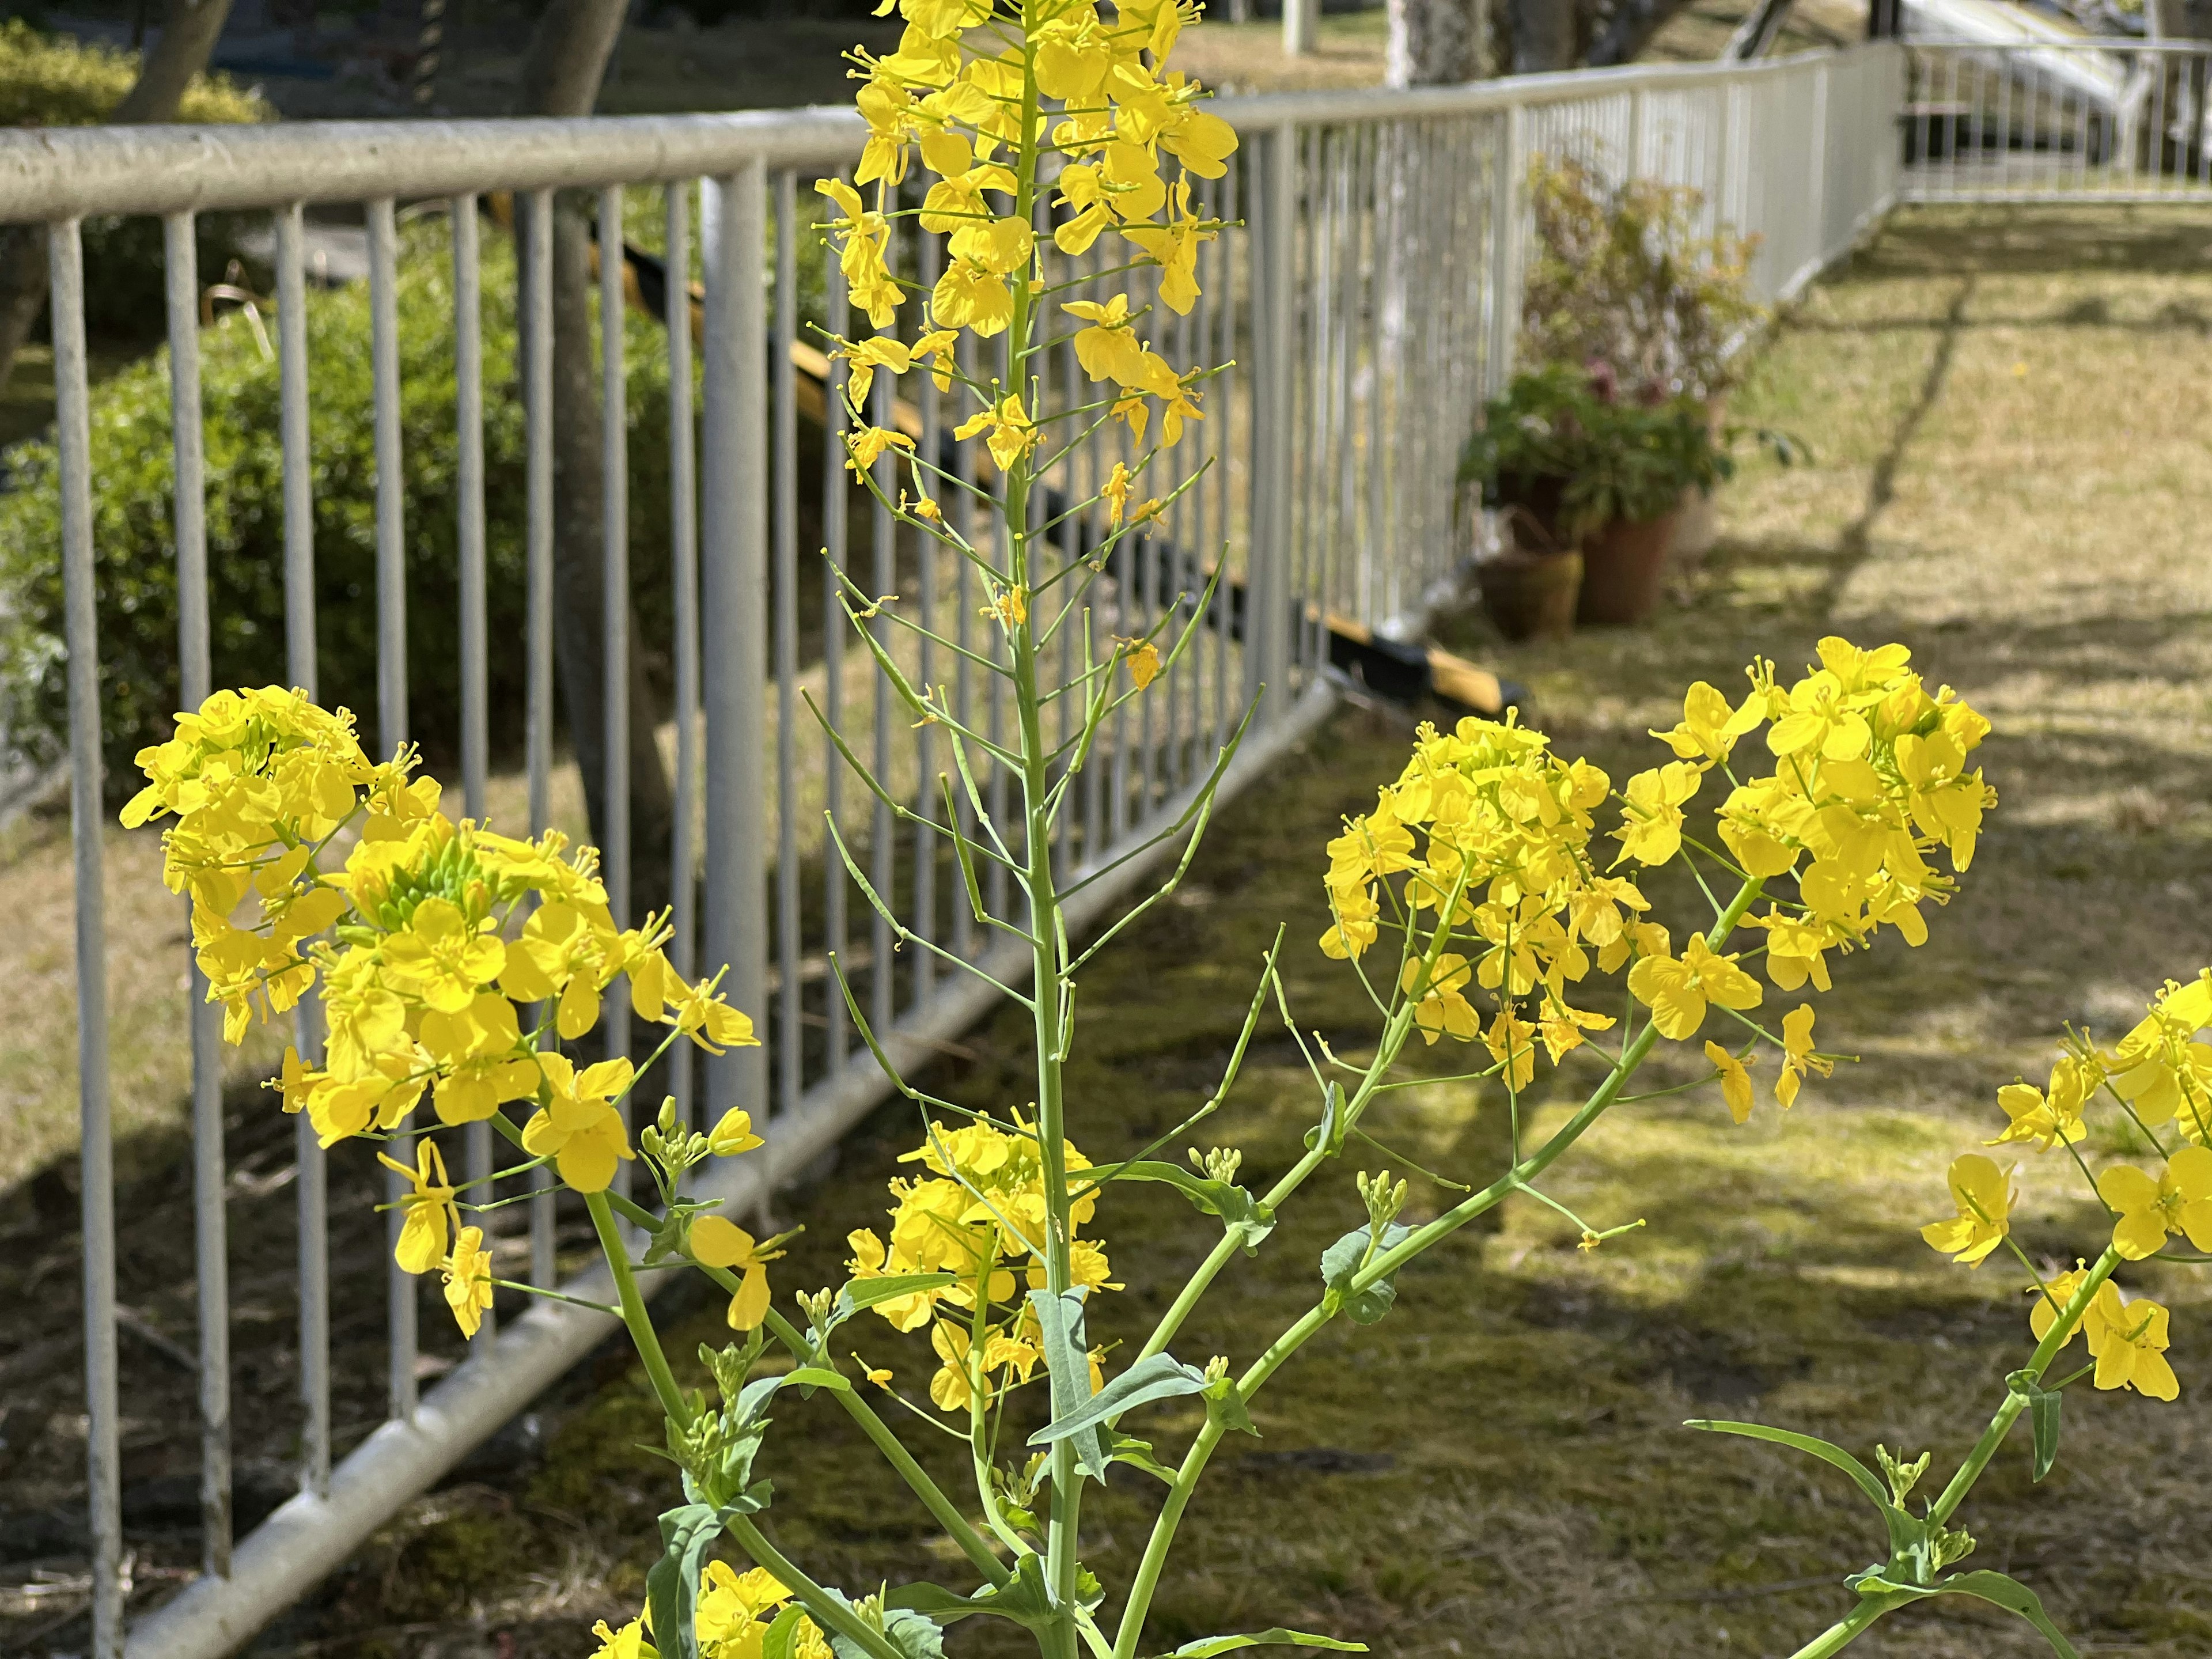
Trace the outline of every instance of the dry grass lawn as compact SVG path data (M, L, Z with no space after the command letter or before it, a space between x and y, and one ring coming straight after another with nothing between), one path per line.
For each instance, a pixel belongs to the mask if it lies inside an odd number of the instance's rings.
M1788 1654L1849 1602L1839 1580L1877 1553L1871 1517L1842 1480L1779 1450L1688 1433L1686 1416L1739 1415L1955 1461L2028 1346L2016 1273L1954 1269L1920 1243L1949 1158L1993 1132L1995 1087L2041 1066L2063 1020L2113 1037L2156 982L2212 961L2212 569L2202 555L2212 397L2212 226L2176 213L1995 211L1910 214L1788 319L1739 404L1742 415L1796 430L1816 459L1787 472L1755 462L1723 497L1723 543L1648 629L1506 648L1469 617L1445 635L1535 688L1543 725L1620 775L1646 763L1686 680L1734 680L1753 652L1801 663L1824 633L1902 641L1997 722L1984 757L2002 799L1966 883L1926 945L1850 958L1820 1007L1825 1042L1862 1057L1783 1118L1770 1107L1738 1129L1708 1088L1617 1112L1559 1167L1554 1191L1591 1218L1650 1224L1589 1256L1551 1212L1510 1205L1421 1261L1382 1326L1330 1328L1256 1402L1262 1440L1218 1458L1160 1603L1151 1645L1279 1623L1358 1638L1403 1659L1597 1659ZM636 1368L610 1352L541 1403L544 1449L486 1463L416 1504L256 1652L274 1656L579 1656L590 1619L635 1607L666 1479L635 1444L658 1433ZM1322 841L1398 763L1411 715L1350 709L1224 817L1180 902L1104 953L1090 980L1073 1097L1075 1137L1103 1160L1165 1127L1211 1085L1277 919L1289 923L1291 992L1301 1022L1357 1050L1368 1027L1356 985L1316 951ZM2212 1288L2182 1269L2142 1267L2130 1282L2172 1303L2180 1404L2079 1393L2058 1472L2032 1486L2024 1444L2008 1447L1962 1515L1988 1564L2034 1585L2087 1653L2212 1654L2212 1573L2204 1541ZM826 1404L792 1402L771 1447L772 1530L819 1576L857 1589L918 1576L965 1582ZM1235 1267L1178 1346L1249 1358L1314 1298L1317 1252L1358 1214L1346 1172L1323 1178L1258 1260ZM839 1170L787 1207L808 1229L779 1286L835 1283L846 1229L877 1222L912 1118L886 1110L848 1146ZM1115 1191L1101 1219L1131 1286L1100 1310L1109 1338L1141 1332L1214 1226L1150 1188ZM1494 1090L1442 1083L1400 1092L1371 1127L1414 1160L1465 1181L1496 1172L1504 1131ZM1312 1088L1279 1032L1261 1044L1209 1138L1243 1146L1259 1180L1290 1162L1313 1115ZM1855 1650L1924 1659L2027 1659L2039 1638L1974 1604L1946 1602L1893 1619ZM986 1023L938 1082L976 1105L1022 1104L1026 1029L1009 1013ZM2057 1167L2029 1161L2019 1224L2032 1250L2057 1259L2092 1247L2099 1218ZM1126 1582L1158 1502L1156 1486L1120 1475L1094 1505L1093 1563L1109 1585ZM918 1388L930 1363L911 1340L857 1326L862 1350ZM33 848L15 867L19 907L54 884L52 849ZM672 1346L679 1354L719 1329L719 1310L694 1301ZM188 1562L190 1536L147 1536L143 1560ZM1177 1449L1194 1418L1163 1408L1147 1425ZM916 1452L952 1480L949 1443L916 1429ZM29 1455L10 1419L0 1491ZM954 1651L1000 1652L988 1632L957 1627ZM47 1242L21 1226L0 1236L0 1257ZM1417 1179L1413 1207L1431 1214L1449 1195ZM7 986L33 980L15 942Z

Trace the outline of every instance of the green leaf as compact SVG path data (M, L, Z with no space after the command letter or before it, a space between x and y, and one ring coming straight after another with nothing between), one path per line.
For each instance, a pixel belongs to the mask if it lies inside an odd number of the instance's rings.
M1226 1231L1243 1233L1242 1243L1249 1253L1273 1232L1275 1224L1274 1212L1241 1186L1203 1176L1173 1163L1154 1160L1134 1160L1097 1173L1100 1180L1138 1180L1170 1185L1181 1191L1200 1212L1222 1218Z
M1345 1235L1325 1250L1320 1265L1326 1286L1337 1296L1340 1306L1355 1322L1364 1325L1376 1323L1389 1311L1396 1298L1395 1274L1388 1275L1355 1293L1350 1291L1350 1282L1367 1261L1372 1234L1364 1226ZM1412 1227L1393 1222L1385 1225L1373 1253L1378 1255L1394 1247L1413 1233Z
M1048 1373L1053 1419L1066 1420L1081 1410L1092 1395L1084 1321L1085 1291L1077 1288L1056 1296L1046 1289L1031 1290L1028 1297L1037 1316L1043 1353ZM1107 1465L1102 1435L1095 1425L1075 1428L1069 1433L1081 1471L1103 1483Z
M1236 1379L1224 1375L1205 1390L1210 1419L1219 1424L1224 1431L1236 1431L1262 1438L1249 1414Z
M763 1638L761 1659L795 1659L799 1626L808 1617L804 1607L795 1602L787 1606L778 1613Z
M1073 1413L1056 1419L1028 1437L1031 1446L1049 1445L1145 1403L1203 1392L1209 1385L1206 1373L1164 1352L1147 1357L1113 1379Z
M1109 1430L1108 1438L1109 1461L1124 1463L1146 1473L1170 1486L1176 1481L1176 1472L1154 1458L1151 1443Z
M1352 1652L1367 1652L1367 1645L1276 1627L1255 1633L1204 1638L1188 1643L1174 1650L1168 1659L1206 1659L1244 1648L1267 1645L1289 1645Z
M698 1587L706 1553L724 1528L724 1511L708 1504L690 1503L659 1516L665 1552L647 1574L647 1601L657 1644L664 1659L700 1659L696 1625Z
M912 1274L890 1275L852 1280L841 1290L830 1323L840 1324L857 1313L900 1297L947 1286L956 1282L957 1276L947 1272Z
M1840 1447L1816 1437L1752 1423L1711 1419L1687 1419L1685 1426L1703 1431L1737 1435L1783 1445L1808 1454L1849 1474L1868 1498L1887 1516L1894 1508L1882 1482L1863 1462Z
M1320 1125L1306 1133L1304 1143L1310 1150L1323 1146L1329 1156L1340 1154L1351 1127L1344 1115L1345 1101L1341 1088L1333 1080L1325 1085L1323 1115Z
M1920 1600L1947 1594L1960 1594L1983 1600L2020 1616L2042 1634L2060 1659L2080 1659L2079 1652L2049 1618L2034 1592L2008 1575L1987 1569L1950 1576L1932 1585L1923 1586L1896 1582L1877 1572L1857 1575L1848 1582L1863 1595L1889 1595L1903 1600Z
M933 1583L918 1583L890 1590L886 1598L886 1607L908 1611L944 1626L975 1615L999 1616L1032 1630L1042 1630L1053 1622L1053 1602L1043 1579L1043 1559L1033 1553L1021 1558L1012 1577L1001 1587L964 1596Z
M2033 1437L2033 1480L2039 1482L2047 1475L2054 1465L2059 1445L2063 1395L2041 1388L2039 1378L2024 1370L2013 1373L2007 1379L2010 1390L2027 1400Z

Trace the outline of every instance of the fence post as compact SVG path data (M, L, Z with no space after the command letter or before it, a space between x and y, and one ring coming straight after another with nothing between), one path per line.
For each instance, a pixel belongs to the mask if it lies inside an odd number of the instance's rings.
M1630 179L1642 179L1650 173L1648 94L1640 83L1632 89L1630 96L1629 135L1626 173Z
M1816 269L1830 252L1826 223L1828 114L1830 101L1830 66L1824 61L1814 65L1808 152L1808 202L1811 224L1810 268Z
M707 837L702 970L708 975L727 963L723 988L732 1005L765 1026L766 931L763 800L768 478L766 460L767 323L762 274L766 223L766 171L757 159L738 173L710 182L704 230L708 289L703 346L702 603ZM706 1122L734 1104L767 1114L763 1050L757 1046L708 1059L702 1104Z
M1283 51L1285 56L1295 57L1309 54L1315 50L1317 41L1319 0L1283 0Z
M1286 708L1291 644L1287 492L1291 464L1295 234L1298 128L1294 121L1275 126L1264 151L1265 178L1255 257L1255 328L1265 327L1258 340L1252 509L1249 520L1247 666L1248 696L1264 690L1255 726L1270 724Z
M92 1650L95 1659L115 1659L122 1649L118 1364L115 1317L115 1249L105 964L102 758L90 480L88 394L80 224L73 218L50 227L49 252L64 594L75 899L84 1320L88 1417L87 1466L93 1553Z
M1516 103L1504 111L1492 210L1491 333L1488 355L1487 395L1501 394L1511 377L1522 307L1522 244L1526 204L1527 141L1525 106Z

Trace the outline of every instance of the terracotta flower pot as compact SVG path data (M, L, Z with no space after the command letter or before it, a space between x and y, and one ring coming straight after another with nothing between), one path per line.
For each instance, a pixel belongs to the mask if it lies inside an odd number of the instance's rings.
M1670 542L1674 535L1678 513L1671 511L1644 521L1612 520L1583 538L1583 574L1575 619L1583 625L1627 625L1643 622L1656 606Z
M1504 545L1499 553L1477 566L1477 578L1486 611L1508 640L1563 640L1572 633L1583 568L1582 554L1571 544L1562 545L1529 509L1514 507L1504 514Z

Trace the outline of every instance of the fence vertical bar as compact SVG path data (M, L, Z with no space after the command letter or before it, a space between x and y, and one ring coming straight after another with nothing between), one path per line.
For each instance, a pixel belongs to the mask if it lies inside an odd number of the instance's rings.
M1248 566L1247 689L1261 703L1256 725L1270 725L1287 706L1285 679L1291 649L1286 535L1291 523L1285 495L1291 465L1292 340L1297 127L1293 121L1273 128L1265 161L1264 252L1255 265L1265 271L1264 293L1255 293L1255 323L1265 327L1265 346L1256 353L1264 398L1255 396L1255 463L1253 506Z
M601 374L602 563L601 581L604 838L602 873L615 926L626 928L631 923L631 848L627 416L623 186L605 185L599 192L598 231ZM608 1057L627 1057L630 1049L630 1019L626 978L619 977L607 988L605 1038ZM612 1189L625 1195L629 1189L629 1165L618 1164ZM617 1107L627 1128L632 1113L627 1097Z
M922 629L918 643L917 681L927 696L936 672L935 631L939 627L939 543L935 536L920 530L916 534L919 605ZM936 883L938 845L934 834L917 827L914 839L914 879L911 915L922 937L934 943L942 938L938 924ZM931 466L941 465L942 406L933 376L916 379L916 394L922 408L918 450ZM915 811L927 822L935 823L936 797L933 785L935 732L925 723L916 729ZM919 1008L932 1001L936 982L933 954L924 951L915 952L912 968L915 1006ZM942 270L943 245L933 236L920 237L920 272L922 289L933 291ZM929 493L921 477L916 477L917 491Z
M702 610L707 642L702 681L706 713L705 775L709 836L703 956L710 969L728 964L725 987L735 1007L761 1016L767 974L762 793L766 632L762 597L767 574L767 426L760 406L767 379L765 309L762 276L766 214L764 165L757 158L740 173L714 182L720 204L707 240L708 295L704 345L705 398L702 453ZM757 1047L709 1058L706 1071L707 1112L744 1101L765 1106L763 1056Z
M195 958L188 961L191 1076L193 1200L198 1340L203 1572L215 1577L228 1577L232 1541L230 1410L225 1139L222 1113L221 1013L207 999L208 983ZM197 248L193 215L181 212L164 218L166 307L171 374L174 524L177 559L180 706L196 709L213 690L204 508L203 404L198 349Z
M1492 207L1491 294L1488 396L1501 395L1511 376L1520 323L1521 299L1521 256L1527 146L1527 110L1516 104L1505 109Z
M878 902L870 907L869 1021L878 1034L888 1034L896 1012L893 929L886 912L896 909L896 823L887 799L895 786L891 732L895 718L889 680L881 673L872 675L871 762L879 794L872 792L868 854L869 878ZM891 622L883 608L896 587L896 521L887 503L898 491L896 456L887 452L871 471L876 491L871 515L872 599L877 608L860 623L887 654L895 648ZM870 402L875 424L888 428L895 427L896 388L894 376L878 374ZM891 231L890 258L900 257L896 228Z
M522 374L526 426L526 737L529 823L533 836L549 828L553 708L553 574L552 309L551 288L553 195L548 189L528 193L520 218L523 242L520 264ZM555 1252L556 1188L551 1170L542 1164L532 1172L533 1194L530 1206L531 1284L550 1289L558 1276Z
M304 229L301 207L294 203L276 213L287 667L293 685L313 697L317 692L317 635L305 299ZM302 1486L316 1497L326 1494L330 1467L330 1384L326 1164L314 1127L303 1112L295 1121L299 1238L301 1380L306 1420L302 1439ZM314 1064L320 1054L319 1000L311 993L298 1005L298 1048L304 1063Z
M849 420L846 360L832 356L824 384L824 443L823 462L823 544L822 611L823 672L823 721L830 732L842 732L845 665L849 625L840 604L840 580L848 563L849 496L846 483L846 434ZM848 942L848 881L840 862L825 846L823 862L825 953L842 960ZM823 997L826 1073L833 1077L842 1072L847 1060L846 1006L835 985L824 976ZM824 770L824 808L828 819L841 821L845 764L826 732L821 748ZM842 333L849 320L848 293L841 263L825 261L827 324L831 331Z
M690 289L690 182L677 179L665 185L664 206L665 321L668 355L672 658L676 751L670 854L670 953L678 975L689 981L696 972L700 644L698 611L697 502ZM691 1126L696 1061L690 1044L678 1042L667 1053L668 1092L674 1097L678 1123Z
M123 1623L114 1219L105 958L102 755L97 658L98 627L90 494L88 391L80 224L71 218L49 227L48 246L64 594L75 916L88 1481L93 1561L93 1651L98 1659L112 1659L122 1651Z
M773 539L774 649L777 696L777 756L776 948L780 1008L776 1038L776 1113L786 1116L796 1111L804 1084L805 1053L799 807L799 599L797 369L793 358L799 332L797 241L800 234L795 174L787 170L777 174L775 187L775 324L772 340L774 512ZM825 436L837 392L825 383L823 408ZM825 443L825 474L834 478L834 445Z
M459 622L461 717L460 750L465 815L481 824L486 820L489 762L488 622L484 459L483 437L481 266L477 196L463 193L447 204L453 279L458 507ZM491 1131L488 1121L466 1125L463 1137L465 1178L478 1205L494 1202ZM496 1343L495 1312L487 1308L471 1346L473 1358L488 1358ZM497 1231L493 1212L480 1223L489 1236Z
M369 267L377 633L378 749L386 757L395 753L408 741L404 507L396 286L397 235L392 201L387 198L370 201L366 209ZM395 1420L412 1420L417 1397L415 1366L418 1334L415 1279L392 1261L387 1262L387 1409ZM387 1245L396 1249L406 1218L401 1200L409 1183L388 1166L384 1170ZM396 1135L390 1152L395 1162L412 1165L414 1138Z

